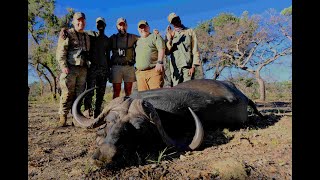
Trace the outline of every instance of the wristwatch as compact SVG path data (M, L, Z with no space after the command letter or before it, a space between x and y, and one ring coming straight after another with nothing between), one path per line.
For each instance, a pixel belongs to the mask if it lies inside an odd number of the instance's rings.
M159 64L163 64L163 61L159 60L156 62Z

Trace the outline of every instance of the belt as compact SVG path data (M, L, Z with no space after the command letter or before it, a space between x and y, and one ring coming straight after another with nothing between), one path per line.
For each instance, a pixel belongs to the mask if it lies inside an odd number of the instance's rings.
M112 63L112 65L116 65L125 66L127 65L132 66L135 64L128 62L124 62L122 63Z
M153 67L149 67L145 69L139 71L145 71L150 70L155 68L155 66Z

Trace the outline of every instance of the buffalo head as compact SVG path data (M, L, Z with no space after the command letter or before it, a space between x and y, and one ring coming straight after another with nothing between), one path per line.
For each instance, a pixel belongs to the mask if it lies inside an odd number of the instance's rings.
M130 97L119 97L114 99L107 105L96 119L89 119L83 116L83 115L80 111L80 106L83 99L89 92L96 88L91 88L79 95L73 104L72 111L74 118L81 127L88 128L95 128L99 127L96 140L99 147L93 156L95 163L100 166L106 163L110 163L117 152L117 143L120 139L121 135L132 129L136 129L138 130L152 126L157 129L163 141L169 146L173 146L181 150L193 150L197 148L201 145L203 139L204 133L202 125L199 119L190 107L188 108L195 122L196 130L192 142L189 144L182 144L169 137L163 127L159 116L152 104L142 99L134 99Z

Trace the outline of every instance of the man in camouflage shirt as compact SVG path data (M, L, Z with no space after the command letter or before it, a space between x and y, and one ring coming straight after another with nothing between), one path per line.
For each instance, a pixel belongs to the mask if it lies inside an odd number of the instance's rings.
M139 36L127 32L128 25L125 18L119 17L116 25L118 32L117 34L113 34L110 38L110 46L112 50L112 54L110 62L111 64L111 76L109 81L113 84L113 98L120 97L121 85L122 81L124 81L124 87L125 95L127 96L131 95L133 82L137 81L136 80L134 63L135 64L134 46L139 37Z
M172 85L174 86L179 83L194 79L194 75L196 66L201 66L201 68L196 68L200 70L203 78L202 66L200 60L200 56L198 48L198 44L196 34L192 29L186 27L182 24L179 16L174 13L170 13L168 17L169 23L173 25L175 29L171 29L170 25L168 25L166 35L166 54L169 55L169 63Z
M136 44L135 53L136 51L136 64L137 72L136 70L137 85L138 91L143 91L153 89L162 88L164 81L163 77L164 73L164 68L163 64L164 62L165 44L163 38L158 34L151 34L149 25L147 21L141 20L138 24L138 30L141 37L139 39Z
M106 87L107 81L109 77L110 71L110 49L109 45L110 45L108 36L104 34L106 23L105 19L99 16L96 20L96 26L98 31L86 30L85 32L89 35L90 39L90 66L88 67L86 89L89 89L93 87L99 87L96 91L96 98L94 106L94 112L92 111L93 107L92 100L94 93L92 92L88 93L84 100L84 105L85 109L83 113L86 117L90 118L90 116L94 115L94 118L100 114ZM65 39L68 35L66 28L62 28L60 32L60 36Z
M56 58L58 62L59 66L61 70L60 79L61 94L59 111L60 117L59 126L66 126L67 119L67 115L72 107L73 102L78 95L84 91L85 87L87 71L88 56L90 48L90 40L88 34L84 33L84 29L86 24L85 18L85 14L81 12L76 12L73 17L72 23L74 27L68 30L67 31L69 36L65 39L59 37L58 44L56 52Z

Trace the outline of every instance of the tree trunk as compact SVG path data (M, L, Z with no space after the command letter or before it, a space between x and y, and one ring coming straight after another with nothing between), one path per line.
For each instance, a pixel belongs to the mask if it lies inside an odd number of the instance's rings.
M41 78L41 74L38 70L37 73L37 74L39 78L40 86L40 96L43 96L43 92L44 88L43 82Z
M265 83L263 79L261 78L260 73L258 70L255 74L256 79L259 85L259 92L260 96L259 100L264 102L266 98Z
M53 93L53 88L52 83L47 75L43 73L43 75L47 81L50 87L50 92L52 93L52 97L56 100L56 95L57 94Z
M56 77L52 71L47 65L43 64L41 64L42 66L46 68L52 77L53 81L53 88L51 82L47 79L50 85L50 89L53 97L55 101L56 99L57 101L56 93L57 95L57 84Z

